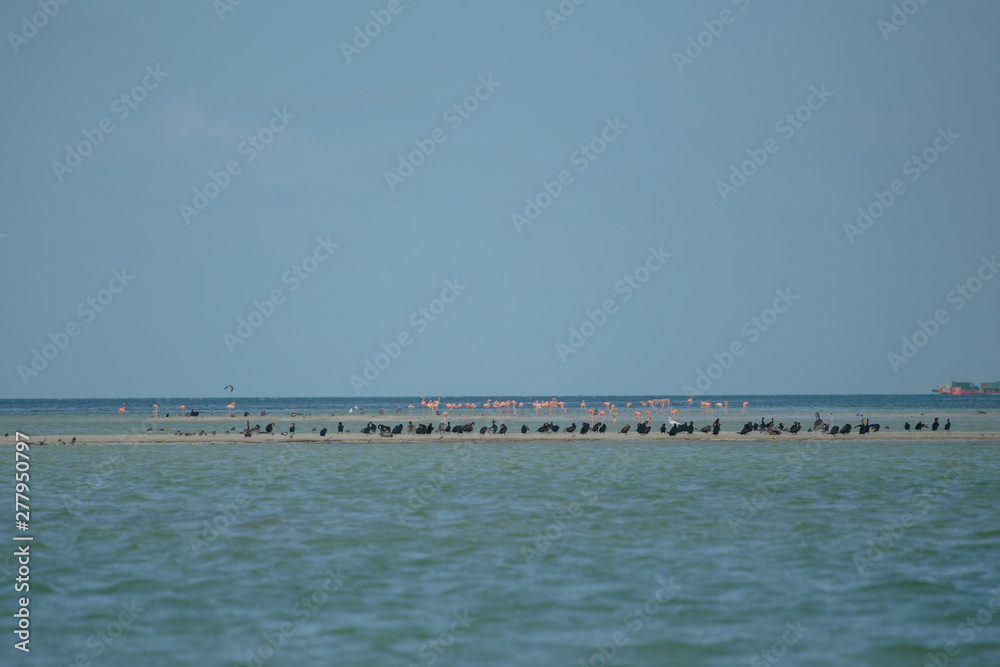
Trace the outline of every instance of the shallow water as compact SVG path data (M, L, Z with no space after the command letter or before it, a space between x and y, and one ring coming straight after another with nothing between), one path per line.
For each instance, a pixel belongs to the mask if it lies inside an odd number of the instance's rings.
M116 446L32 449L32 664L68 664L80 656L96 665L258 664L465 665L601 664L600 644L618 665L747 665L765 649L782 665L870 664L919 666L954 641L953 665L1000 665L1000 615L972 629L958 624L989 604L1000 584L1000 444L920 442L898 444L832 443L781 444L607 443L489 444L436 442L416 445L376 442L369 445ZM0 562L5 600L11 600L11 562ZM0 663L9 665L14 653L10 632L0 647Z
M157 432L216 430L222 432L232 427L244 430L248 412L251 425L276 421L279 432L295 421L299 433L334 427L338 421L398 423L441 420L420 406L420 397L340 398L246 398L229 396L220 398L140 398L124 399L0 400L0 434L17 431L33 435L139 434L151 429ZM747 420L775 419L775 423L799 421L809 428L818 410L830 424L859 423L862 415L893 430L901 430L906 420L914 425L919 418L929 425L935 416L940 417L942 426L949 415L956 431L1000 430L1000 395L951 397L928 394L915 395L720 396L695 399L689 405L686 397L672 397L671 407L679 410L677 420L694 421L699 427L720 417L725 431L737 431ZM650 411L653 424L665 423L669 415L653 406L645 407L640 403L652 397L638 396L597 397L589 396L560 397L565 407L551 412L531 409L533 400L549 401L552 397L507 397L525 405L517 411L484 411L481 406L487 401L504 397L441 397L441 411L446 403L478 403L480 408L453 410L449 416L454 422L486 419L506 422L511 428L540 419L552 419L563 425L590 419L580 406L582 400L590 408L607 411L607 422L613 421L604 401L617 406L619 424L634 422L633 411ZM181 405L200 412L200 417L179 419ZM698 405L702 399L713 403L713 415L702 414ZM117 412L124 402L127 410L123 418ZM153 404L159 405L157 421L153 419ZM237 406L231 411L226 407L231 401ZM750 403L741 415L743 401ZM723 409L715 409L714 403L723 403Z

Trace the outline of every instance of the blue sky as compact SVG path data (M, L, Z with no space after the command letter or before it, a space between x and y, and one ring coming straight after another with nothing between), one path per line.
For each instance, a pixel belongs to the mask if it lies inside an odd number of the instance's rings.
M990 261L1000 249L994 200L1000 132L996 123L1000 6L980 0L959 5L884 2L564 2L562 22L558 2L271 2L248 0L223 12L220 3L18 2L0 8L0 81L4 92L0 197L0 256L5 322L0 332L0 397L214 396L228 383L250 396L689 394L701 376L704 393L923 393L940 382L1000 379L996 349L1000 288ZM849 230L862 207L876 211L893 199L867 229ZM927 150L933 164L910 163Z

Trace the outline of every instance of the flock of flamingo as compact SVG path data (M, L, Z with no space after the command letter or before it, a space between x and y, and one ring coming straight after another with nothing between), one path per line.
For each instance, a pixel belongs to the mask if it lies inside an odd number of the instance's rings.
M483 416L488 415L491 408L497 414L506 414L509 409L516 416L518 408L524 409L524 403L511 400L486 400L481 406L476 402L455 403L445 402L445 412L440 411L441 399L431 400L421 397L421 407L429 410L431 415L441 415L446 418L454 410L456 417L464 407L471 414L481 407ZM580 408L584 416L588 416L592 426L596 417L600 417L601 423L605 423L606 416L610 413L613 422L613 426L617 426L618 407L608 401L603 402L604 409L596 408L588 408L586 401L581 400ZM639 400L640 405L644 410L646 421L650 420L654 407L657 413L668 412L673 419L681 410L671 407L671 399L667 398ZM537 416L543 413L552 414L556 411L567 413L565 402L554 398L546 401L536 400L530 403ZM714 413L717 408L728 414L728 401L714 403L702 401L698 404L702 413ZM636 409L633 413L637 420L641 421L644 412ZM744 400L740 414L744 413L750 402ZM688 398L686 402L693 410L693 398ZM411 415L416 406L411 404L407 406ZM632 408L632 402L626 402L626 408Z
M431 400L421 397L421 407L429 410L431 415L441 415L447 418L453 410L456 416L460 415L463 408L471 414L476 410L482 408L482 415L488 415L491 408L497 414L506 414L509 410L516 416L518 408L524 409L524 403L513 400L498 400L488 399L480 406L478 402L469 402L459 403L445 402L445 412L440 411L441 399ZM668 412L672 420L681 410L671 407L671 398L654 398L639 401L648 423L655 407L657 414ZM585 418L589 416L590 425L593 425L595 417L600 417L601 423L605 423L606 417L610 412L613 423L617 427L618 407L608 401L602 402L605 409L595 408L588 408L586 401L581 401L580 408ZM556 411L567 413L565 402L554 398L546 401L536 400L530 403L537 416L543 413L552 414ZM714 403L702 401L698 403L702 413L714 413L717 408L728 414L728 401ZM642 421L643 411L635 410L632 413L638 421ZM231 402L227 406L230 418L236 402ZM121 419L125 414L125 403L118 409ZM745 412L749 402L743 400L741 414ZM158 418L158 405L154 404L154 419ZM416 406L410 403L408 406L411 416ZM689 398L686 401L693 410L693 398ZM632 408L632 402L626 402L626 408ZM179 405L180 410L184 410L187 406Z

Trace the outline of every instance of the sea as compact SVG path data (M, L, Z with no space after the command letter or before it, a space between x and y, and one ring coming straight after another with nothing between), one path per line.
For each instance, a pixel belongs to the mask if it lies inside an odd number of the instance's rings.
M856 423L862 414L895 430L904 420L948 418L968 439L771 441L749 443L643 440L482 442L473 437L403 443L381 438L365 444L135 444L51 447L34 444L56 434L141 433L185 405L227 426L230 401L235 403L233 423L264 411L283 422L305 414L304 427L360 412L392 420L429 413L418 398L184 398L0 401L0 431L28 433L28 529L15 527L15 470L26 468L9 446L0 491L8 499L0 564L0 665L288 665L590 665L1000 665L1000 443L971 432L1000 428L1000 396L944 397L931 396L772 396L673 398L672 405L697 425L718 417L727 429L760 417L811 424L814 412ZM581 421L580 403L620 406L619 420L646 397L561 397L567 413L537 414L530 403L553 398L514 397L526 407L502 419ZM30 653L15 648L20 609L29 610ZM485 397L441 397L445 402L482 404ZM715 416L700 413L698 400L712 401ZM14 552L29 546L27 566Z

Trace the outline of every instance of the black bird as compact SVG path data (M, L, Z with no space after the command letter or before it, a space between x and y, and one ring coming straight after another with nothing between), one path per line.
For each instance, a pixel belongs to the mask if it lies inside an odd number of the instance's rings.
M605 433L607 428L606 425L607 424L602 424L599 430L600 433Z
M576 424L574 422L571 426L566 428L565 431L567 433L571 433L575 432L576 428Z
M951 427L950 420L949 418L946 422L946 423L944 426L944 430L949 431Z
M552 424L551 423L551 428L552 432L558 432L560 427L558 425Z
M590 424L588 422L584 422L581 427L580 433L583 435L587 433L591 428Z
M395 435L401 434L403 425L400 423L392 429L392 434Z
M666 433L667 429L666 428L666 424L664 423L662 423L660 428L660 432L662 433Z
M866 419L863 419L858 426L858 431L859 435L865 435L868 433L869 427Z
M680 430L680 429L679 425L675 423L668 432L669 437L674 437Z
M700 429L699 430L704 433L709 433L712 429L712 425L706 425L706 426Z
M507 430L508 430L505 424L502 424L499 429L498 433L502 435L506 434Z
M918 421L918 422L915 427L915 430L919 431L924 428L926 428L926 425L922 422Z
M293 423L291 423L289 430L290 434L293 436L295 432L295 424Z
M233 385L226 385L226 387L224 387L224 392L227 388L228 389L232 392L234 391L234 389Z
M904 425L904 430L906 431L910 431L911 426L910 426L909 422L906 422Z
M498 428L498 427L494 419L490 428L490 431L495 434L497 432Z
M631 426L630 424L626 424L620 431L620 433L624 434L628 433L629 430Z
M344 428L342 422L338 422L338 429L337 429L339 433L344 431Z
M834 425L831 429L830 427L830 434L834 436L838 434L840 430L839 426Z
M797 422L795 422L789 430L789 432L793 434L797 434L801 429L801 424Z
M940 426L938 418L935 418L934 421L931 426L932 431L934 431L938 430L939 426Z
M480 430L480 434L483 435L486 433L487 429L487 427L483 426Z
M521 429L520 429L522 434L523 434L527 433L528 429L529 428L525 425L522 425Z
M694 428L693 421L689 421L687 429L688 434L693 434L694 430Z
M843 434L848 434L850 433L852 429L852 425L849 423L842 427L840 433Z
M719 421L717 419L714 425L713 424L712 434L714 435L718 435L721 429L721 425Z
M752 431L752 424L749 422L744 425L742 429L739 433L741 435L746 435Z
M328 431L328 430L325 426L320 432L320 436L324 438Z
M876 423L877 424L873 424L870 426L870 430L877 433L881 429L880 424Z

